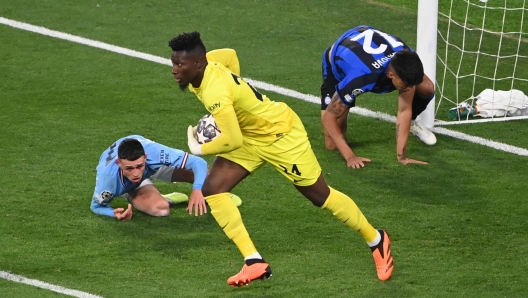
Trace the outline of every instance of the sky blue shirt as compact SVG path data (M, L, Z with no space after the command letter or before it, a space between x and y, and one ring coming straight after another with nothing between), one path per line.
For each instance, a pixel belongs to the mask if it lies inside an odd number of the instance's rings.
M194 174L194 178L193 189L201 189L207 173L207 164L205 160L197 156L191 155L181 150L168 147L150 140L138 135L131 135L118 140L103 152L100 158L97 168L96 183L94 192L92 197L91 210L95 213L114 217L113 210L109 205L114 198L136 189L145 180L149 178L157 172L162 166L169 166L174 168L192 170ZM126 138L134 138L141 142L147 156L145 167L145 171L142 178L138 183L134 183L124 177L121 170L116 162L118 145Z

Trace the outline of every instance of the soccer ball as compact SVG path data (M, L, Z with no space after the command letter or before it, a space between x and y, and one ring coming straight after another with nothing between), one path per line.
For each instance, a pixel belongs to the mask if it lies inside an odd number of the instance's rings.
M198 143L203 144L211 141L221 135L221 133L216 124L215 120L211 114L206 114L198 122L196 131Z

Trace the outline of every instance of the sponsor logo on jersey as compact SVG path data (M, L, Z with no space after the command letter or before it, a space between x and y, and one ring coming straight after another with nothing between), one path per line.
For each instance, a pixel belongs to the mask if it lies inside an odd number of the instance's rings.
M220 102L218 102L206 108L210 111L211 112L215 109L220 107Z
M170 157L168 152L165 152L165 150L161 150L160 153L160 163L166 164L170 163Z
M386 56L376 60L376 61L372 63L372 66L378 69L391 60L391 59L395 54L397 52L394 52Z

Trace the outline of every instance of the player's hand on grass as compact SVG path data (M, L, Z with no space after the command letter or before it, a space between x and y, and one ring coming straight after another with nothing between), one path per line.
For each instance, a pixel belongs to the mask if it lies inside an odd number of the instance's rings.
M112 211L114 211L114 216L119 220L129 220L131 219L133 214L132 209L132 205L130 204L128 204L128 206L126 210L123 208L116 208Z
M188 206L186 210L192 215L194 210L195 217L200 215L200 216L206 213L207 213L207 208L204 197L201 191L201 190L196 189L191 192L191 193L189 197L189 201Z
M359 169L364 167L366 162L371 162L371 160L367 158L356 156L351 156L353 157L349 157L345 160L347 161L347 166L351 168Z
M405 165L410 164L428 164L427 162L423 161L417 160L406 158L403 159L397 160L401 163Z

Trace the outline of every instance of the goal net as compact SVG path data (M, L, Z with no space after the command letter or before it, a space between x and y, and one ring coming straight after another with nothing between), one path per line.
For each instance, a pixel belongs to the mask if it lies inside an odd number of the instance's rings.
M449 0L439 1L438 10L436 69L436 97L434 113L435 125L441 125L467 122L469 120L480 122L485 121L501 121L528 118L522 111L518 111L519 105L519 91L527 96L524 108L528 107L528 15L527 0ZM488 109L516 108L516 113L495 113L487 114L486 118L462 114L455 121L449 120L448 115L450 109L467 105L482 104L484 96L488 102ZM510 93L501 93L500 100L495 91L507 91ZM487 93L481 93L487 89Z

